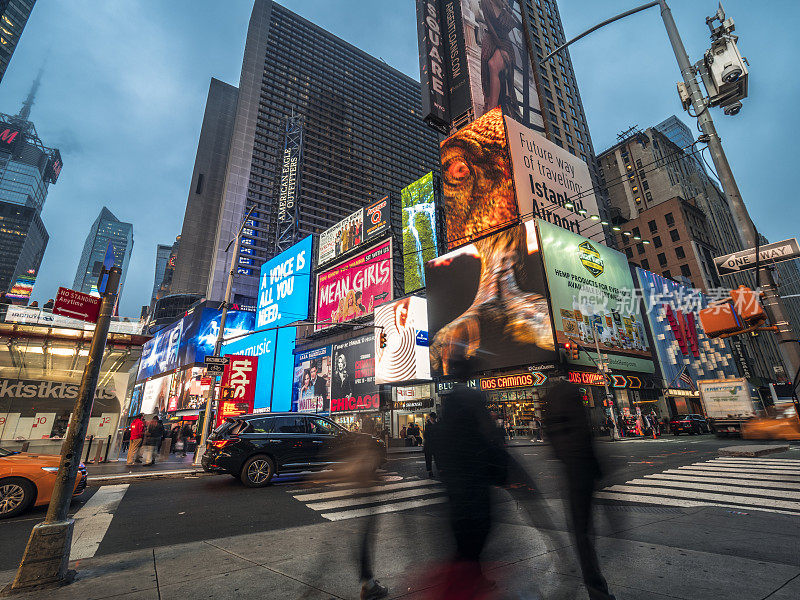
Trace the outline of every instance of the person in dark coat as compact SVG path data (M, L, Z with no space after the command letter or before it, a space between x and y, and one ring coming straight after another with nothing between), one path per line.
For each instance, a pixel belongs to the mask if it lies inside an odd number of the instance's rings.
M430 478L434 478L433 466L433 462L436 457L436 436L438 424L438 418L436 412L431 412L426 420L423 438L423 448L427 472ZM437 458L436 462L437 470L441 470Z
M442 416L436 430L437 462L448 494L451 529L455 540L456 551L445 598L470 598L481 590L490 589L491 583L482 575L480 557L491 529L491 486L504 484L508 463L503 441L503 433L491 419L482 393L463 384L475 369L469 360L462 356L454 356L449 361L448 371L460 381L443 397Z
M144 449L143 454L143 466L149 466L155 464L155 456L158 447L164 435L164 428L157 416L153 416L153 418L146 423L145 435L143 445Z
M555 456L563 464L569 513L577 552L585 585L591 600L613 600L614 596L610 594L607 583L601 572L599 563L590 534L592 527L591 507L593 491L602 474L593 446L591 423L581 400L576 386L564 380L555 384L548 393L544 405L542 422Z

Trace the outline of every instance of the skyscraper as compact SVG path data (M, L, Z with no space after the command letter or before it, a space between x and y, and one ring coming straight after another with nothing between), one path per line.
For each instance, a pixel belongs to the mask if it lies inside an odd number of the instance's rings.
M0 0L0 83L3 77L18 43L36 0Z
M249 22L224 189L213 241L214 254L207 289L208 299L222 299L231 257L224 251L239 229L246 211L256 206L244 231L241 247L236 260L238 276L234 282L232 301L243 304L255 304L260 264L274 254L278 208L278 196L287 119L294 115L301 119L303 134L303 158L298 170L299 191L296 199L299 215L296 231L298 236L318 233L369 202L394 194L426 173L439 167L437 135L422 123L419 83L270 0L256 0Z
M113 243L114 253L114 265L122 269L118 295L121 297L127 273L133 246L133 224L119 221L108 208L103 207L91 227L87 236L77 269L72 289L86 293L97 293L97 283L106 254L109 243Z
M236 113L238 89L212 77L208 94L180 237L182 242L179 248L169 289L161 293L193 293L206 294L214 255L214 241L219 220L229 151Z
M172 250L172 245L157 244L157 248L153 288L151 296L151 302L155 300L160 287L164 279L165 272Z
M0 225L0 291L7 291L20 275L38 272L48 241L49 237L40 215L48 192L49 185L56 183L62 166L60 151L44 146L29 118L40 80L37 76L18 115L0 114Z

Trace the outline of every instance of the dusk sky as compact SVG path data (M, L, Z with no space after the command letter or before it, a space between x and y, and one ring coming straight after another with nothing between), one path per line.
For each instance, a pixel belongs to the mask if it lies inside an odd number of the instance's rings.
M87 231L104 204L121 220L134 223L135 245L119 314L138 318L141 305L148 304L153 284L156 244L171 244L180 232L210 77L238 85L251 0L38 0L0 89L0 111L16 114L38 69L44 64L44 78L30 117L45 145L60 148L65 164L58 183L51 187L42 217L51 237L32 298L42 303L54 295L59 285L71 286ZM772 241L797 236L792 160L796 160L798 115L794 113L800 88L795 27L800 11L798 2L728 0L724 8L735 21L740 50L750 61L749 97L739 115L728 118L715 108L713 115L744 198L760 231ZM635 124L645 129L676 113L695 128L680 106L674 83L681 78L657 9L651 9L598 31L574 45L571 54L596 152L615 144L617 133ZM283 0L284 5L415 79L419 79L414 0ZM698 60L710 41L704 19L717 9L717 0L673 0L671 7L692 61ZM568 38L610 16L633 7L635 3L618 0L562 0L558 3Z

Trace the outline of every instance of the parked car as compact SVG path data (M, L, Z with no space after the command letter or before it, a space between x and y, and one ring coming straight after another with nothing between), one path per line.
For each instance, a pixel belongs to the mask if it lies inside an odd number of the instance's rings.
M708 422L702 415L694 414L680 415L670 420L670 429L673 434L677 436L681 433L686 433L690 435L704 433L710 433L711 429Z
M288 412L250 415L229 418L210 435L202 459L204 471L228 473L249 487L261 487L267 485L276 474L324 469L356 458L373 471L386 462L386 446L384 441L372 435L348 431L325 417Z
M43 455L14 451L0 447L0 518L9 518L22 513L31 506L40 506L49 504L54 487L60 459L58 455ZM87 486L87 473L85 465L81 462L72 497L80 495Z

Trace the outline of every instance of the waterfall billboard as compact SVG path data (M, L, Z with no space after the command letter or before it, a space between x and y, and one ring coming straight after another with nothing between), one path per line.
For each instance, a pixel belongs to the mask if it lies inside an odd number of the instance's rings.
M438 255L439 243L436 224L436 181L431 171L401 191L404 277L405 294L425 287L424 265Z

